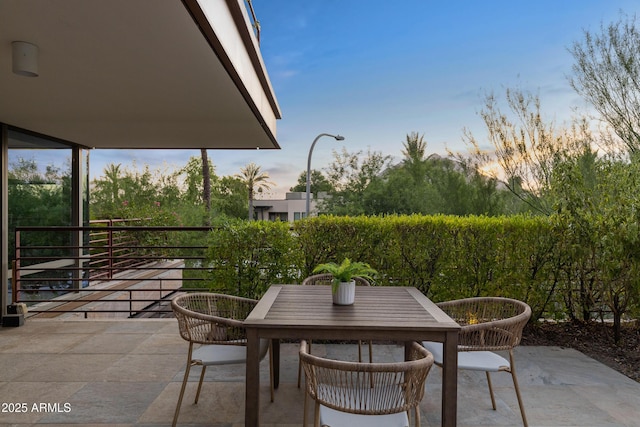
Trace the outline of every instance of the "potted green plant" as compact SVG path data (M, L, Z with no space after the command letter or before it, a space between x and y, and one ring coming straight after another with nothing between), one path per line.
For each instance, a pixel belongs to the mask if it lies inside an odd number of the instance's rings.
M360 262L351 262L349 258L345 258L341 264L330 262L321 264L315 267L312 273L327 273L333 275L332 285L333 303L339 305L350 305L354 303L355 299L355 284L354 277L361 277L368 280L372 280L372 276L376 275L377 271L371 267L368 263Z

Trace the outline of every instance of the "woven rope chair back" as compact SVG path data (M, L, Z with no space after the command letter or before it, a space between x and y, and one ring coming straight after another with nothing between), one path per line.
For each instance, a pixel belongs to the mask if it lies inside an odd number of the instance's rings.
M257 301L250 299L227 295L211 293L189 293L177 297L172 300L172 309L178 321L180 334L182 338L193 343L206 344L246 345L246 333L243 323L247 316L255 306Z
M343 412L364 415L383 415L403 412L416 407L423 398L426 378L434 362L433 356L423 347L416 343L412 344L410 361L393 363L366 363L331 360L309 354L306 349L306 342L302 342L300 356L306 377L307 393L321 405Z
M526 303L513 299L497 297L477 297L439 303L438 306L462 327L459 336L459 351L490 351L509 350L518 345L521 341L523 329L531 317L531 309Z

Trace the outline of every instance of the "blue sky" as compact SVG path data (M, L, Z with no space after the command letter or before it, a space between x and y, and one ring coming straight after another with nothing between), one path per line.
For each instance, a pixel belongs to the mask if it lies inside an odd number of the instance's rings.
M342 143L323 137L313 151L312 169L322 169L332 162L332 150L378 151L400 160L406 135L414 131L424 135L428 153L445 154L445 146L456 152L466 152L461 129L468 128L481 143L486 133L479 115L485 93L492 92L502 97L506 88L520 88L539 94L546 118L562 123L571 117L573 107L584 107L583 102L567 84L573 60L567 49L576 41L582 40L584 30L598 31L601 23L607 24L618 19L622 10L630 16L640 11L638 0L543 0L529 1L507 0L397 0L254 0L253 4L261 26L261 51L283 114L277 126L277 137L282 150L240 151L208 150L218 175L233 175L251 161L260 165L277 185L267 196L281 197L306 169L309 146L319 133L338 133L346 137ZM199 156L199 150L96 152L90 154L92 176L100 176L107 161L126 165L149 165L152 170L183 166L190 156Z

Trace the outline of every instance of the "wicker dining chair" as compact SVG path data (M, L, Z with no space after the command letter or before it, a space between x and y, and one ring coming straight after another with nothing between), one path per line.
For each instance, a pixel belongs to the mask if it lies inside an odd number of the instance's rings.
M173 420L173 426L176 426L191 367L197 365L202 367L194 403L198 402L207 366L246 363L246 332L243 323L256 304L256 300L227 295L212 293L188 293L174 298L171 303L172 309L178 321L180 336L189 343L186 368L180 393ZM273 373L270 340L260 339L260 360L269 352L271 401L274 401Z
M299 353L305 375L306 385L303 416L303 426L307 423L307 395L314 399L314 426L363 426L408 427L412 411L415 426L420 427L420 416L419 405L424 395L426 378L434 362L434 356L415 341L411 347L409 360L404 362L378 363L349 362L328 359L309 354L308 343L302 339Z
M316 274L307 277L302 281L301 285L310 286L320 285L331 286L334 277L330 274ZM364 278L357 276L353 277L357 287L358 286L370 286L370 282ZM358 361L362 363L362 342L358 339ZM369 355L369 363L373 362L372 349L372 342L368 341ZM301 366L299 363L298 372L298 378L297 382L298 388L300 388L301 380ZM311 340L308 340L309 351L311 351Z
M504 371L511 373L524 427L528 426L523 403L517 380L513 350L521 341L523 329L531 317L531 309L526 303L512 299L497 297L476 297L444 302L437 304L442 310L461 326L458 337L458 369L465 370L485 371L491 398L493 410L497 410L490 376L490 372ZM437 365L442 366L443 354L442 343L424 341L423 345L433 354ZM495 351L508 351L509 360L493 352Z

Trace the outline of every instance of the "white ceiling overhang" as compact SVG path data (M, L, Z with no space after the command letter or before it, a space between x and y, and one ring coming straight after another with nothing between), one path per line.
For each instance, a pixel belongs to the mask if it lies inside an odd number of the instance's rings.
M279 148L276 138L276 120L280 118L280 111L272 89L242 0L0 0L0 122L91 148L177 148L262 149ZM38 46L38 77L24 77L12 73L11 45L12 41L25 41Z

